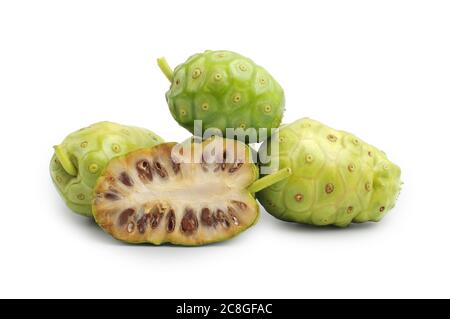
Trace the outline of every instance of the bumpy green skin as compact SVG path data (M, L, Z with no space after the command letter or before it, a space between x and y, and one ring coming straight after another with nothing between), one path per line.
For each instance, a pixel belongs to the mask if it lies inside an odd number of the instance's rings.
M293 172L290 177L259 192L257 197L266 210L274 216L282 220L317 225L334 225L342 227L348 226L352 222L380 221L388 211L393 208L401 187L400 174L400 168L388 160L384 153L372 146L365 143L353 135L342 131L337 131L311 119L302 119L282 127L271 139L279 139L279 156L273 156L272 161L279 161L280 168L291 167ZM271 152L270 139L262 145L260 152Z
M67 204L74 212L87 216L92 216L91 206L93 189L98 178L109 160L113 158L141 148L150 147L162 143L163 139L157 135L150 131L142 128L121 125L110 122L100 122L79 130L67 136L59 146L68 156L77 169L77 174L73 176L67 172L63 167L55 154L53 156L50 163L50 173L53 181L58 191Z
M280 125L284 110L284 93L282 88L270 74L263 68L257 65L251 60L236 53L228 51L205 51L204 53L191 56L185 63L176 67L171 87L165 95L172 115L179 124L194 134L194 120L202 120L203 133L207 128L216 128L222 131L224 137L226 128L256 128L276 128Z

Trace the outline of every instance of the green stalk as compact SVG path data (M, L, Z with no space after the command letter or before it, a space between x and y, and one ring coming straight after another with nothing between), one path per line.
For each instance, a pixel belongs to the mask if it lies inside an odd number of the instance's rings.
M250 193L255 193L260 191L288 177L292 174L292 172L291 168L285 168L259 179L249 186L247 189Z
M60 145L55 145L54 148L56 157L61 164L64 169L68 174L72 176L76 176L77 174L77 169L70 159L65 149Z
M157 63L159 67L164 74L171 83L173 80L173 70L172 70L164 57L162 57L157 59Z

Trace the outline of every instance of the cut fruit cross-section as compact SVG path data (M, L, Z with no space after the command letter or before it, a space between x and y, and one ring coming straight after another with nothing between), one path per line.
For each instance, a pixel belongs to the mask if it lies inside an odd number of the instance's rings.
M182 144L166 143L147 149L142 149L112 160L99 179L95 189L96 197L93 204L94 217L99 225L114 237L120 240L132 243L150 243L154 244L169 243L181 245L200 245L225 240L238 234L255 223L259 213L259 207L253 195L252 185L258 187L258 171L256 166L251 160L251 153L249 147L237 141L215 138L199 143L191 142Z

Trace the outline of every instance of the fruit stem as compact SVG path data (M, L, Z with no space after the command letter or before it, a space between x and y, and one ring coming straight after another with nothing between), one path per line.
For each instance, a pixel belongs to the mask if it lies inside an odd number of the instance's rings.
M172 70L164 57L161 57L157 59L157 63L159 67L164 74L171 83L173 80L173 70Z
M56 157L61 164L64 169L69 175L76 176L77 174L77 169L70 159L65 149L60 145L55 145L54 148Z
M247 189L250 193L255 193L272 185L288 177L292 174L292 172L291 168L285 168L259 179L250 185Z

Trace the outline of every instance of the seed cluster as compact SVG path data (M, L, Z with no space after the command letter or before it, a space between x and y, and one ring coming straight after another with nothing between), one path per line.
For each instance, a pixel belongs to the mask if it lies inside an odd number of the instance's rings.
M147 231L158 230L160 225L169 233L174 232L178 226L180 232L187 236L195 234L200 226L217 228L218 227L230 228L232 225L239 226L240 222L238 216L237 210L247 206L243 203L239 202L241 204L236 207L228 206L226 211L219 209L212 210L206 206L198 211L191 208L186 208L181 221L177 221L176 214L174 210L168 204L156 203L145 209L128 208L122 211L119 215L117 221L117 225L129 233L137 232L144 235ZM139 216L138 211L144 212Z
M230 188L225 185L233 181L236 174L252 174L248 177L254 176L250 164L245 165L245 159L237 154L231 155L226 149L221 153L202 153L202 163L182 164L175 160L167 143L150 149L131 153L124 159L112 160L101 177L96 188L95 213L97 222L115 237L128 241L150 242L158 244L166 241L187 243L201 241L213 241L224 236L231 236L250 226L257 215L256 202L236 198L242 198L241 192L248 192L243 188ZM219 188L231 193L220 200L214 190ZM197 188L203 192L210 190L211 198L203 194L196 195ZM187 195L192 192L192 199ZM200 168L194 175L196 167ZM208 157L213 154L213 159ZM201 178L198 174L203 174Z

